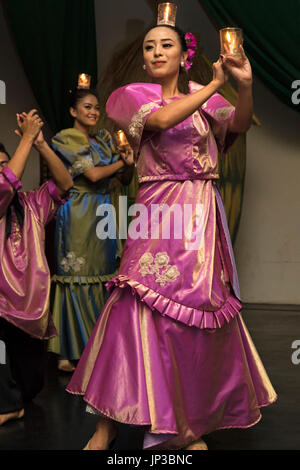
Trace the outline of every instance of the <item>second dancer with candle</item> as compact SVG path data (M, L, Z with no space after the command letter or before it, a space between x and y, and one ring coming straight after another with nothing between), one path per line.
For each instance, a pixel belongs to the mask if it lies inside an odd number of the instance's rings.
M73 128L61 130L52 140L53 147L68 169L73 178L74 183L69 200L65 207L58 211L55 236L56 272L54 277L55 287L53 313L55 324L60 335L49 342L49 350L61 356L58 363L59 369L71 373L74 369L72 361L78 361L107 298L104 283L113 278L117 272L120 247L118 236L114 239L99 239L96 232L97 225L102 218L96 217L97 209L103 204L116 205L122 183L129 184L132 171L125 165L133 163L133 153L131 149L118 152L113 143L110 133L103 128L95 136L91 128L96 125L100 115L98 98L94 91L86 88L77 88L70 96L70 112L74 120ZM107 215L116 230L112 212ZM124 168L127 172L119 173Z
M220 59L213 65L214 77L206 87L190 81L190 94L182 95L178 88L178 78L188 56L188 47L184 35L176 28L162 26L151 29L145 36L143 47L145 69L155 83L135 83L116 90L107 102L107 113L125 132L138 157L137 168L140 185L136 202L145 208L148 222L140 239L129 237L124 248L119 275L108 284L113 289L67 389L70 393L83 395L89 410L100 414L97 429L85 449L106 449L116 434L116 421L142 427L145 431L144 448L191 449L207 449L202 436L218 429L251 427L261 419L260 408L276 401L276 395L240 314L241 307L237 273L222 200L215 184L218 174L217 161L218 149L224 152L233 141L236 134L248 131L252 116L252 77L250 64L241 48L243 60L238 65L234 60ZM159 222L159 239L152 236L152 209L155 203L158 207L181 208L183 215L185 204L193 207L189 228L202 234L198 246L191 247L187 229L180 237L173 236L184 216L171 223L170 239L161 235L164 223ZM228 71L236 78L239 93L235 110L217 91L226 83ZM202 208L201 218L197 218L195 206L198 202Z

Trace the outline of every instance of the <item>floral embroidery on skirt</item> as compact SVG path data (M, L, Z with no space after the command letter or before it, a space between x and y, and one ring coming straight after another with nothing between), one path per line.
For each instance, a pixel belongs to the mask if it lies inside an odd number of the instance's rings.
M168 264L170 259L166 252L161 252L157 253L154 259L151 253L147 252L140 258L139 263L141 267L139 271L144 278L147 274L148 275L156 274L156 282L163 286L168 282L172 282L176 280L180 274L177 266ZM155 262L155 264L151 263Z

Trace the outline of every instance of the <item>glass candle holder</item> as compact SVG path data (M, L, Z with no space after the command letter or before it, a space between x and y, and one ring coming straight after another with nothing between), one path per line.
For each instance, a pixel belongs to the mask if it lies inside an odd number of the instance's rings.
M80 73L78 77L78 88L85 88L89 89L91 84L91 76L87 74L83 73Z
M115 137L117 142L118 147L122 149L129 148L130 146L125 134L123 130L120 130L115 133Z
M243 36L242 29L236 28L227 27L220 30L220 38L221 50L221 54L234 57L241 58L241 54L239 46L243 44Z
M158 10L157 25L169 25L175 27L176 21L177 7L178 6L172 3L168 2L166 3L160 3L158 6Z

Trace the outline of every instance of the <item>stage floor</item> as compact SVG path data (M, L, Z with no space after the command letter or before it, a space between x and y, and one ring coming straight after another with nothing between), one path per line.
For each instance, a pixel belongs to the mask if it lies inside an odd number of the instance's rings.
M205 437L210 450L300 450L300 408L299 403L300 381L300 365L293 365L291 358L293 351L291 347L293 341L300 340L300 310L272 310L267 307L255 309L248 307L243 310L242 315L278 396L278 401L272 405L262 409L262 420L255 426L246 430L238 429L218 431ZM9 422L0 428L0 450L81 450L93 433L97 417L85 413L85 406L81 398L69 395L65 390L70 376L56 371L56 357L50 353L47 357L46 381L44 389L33 402L26 407L24 420ZM142 434L135 429L122 425L113 449L126 450L140 449L142 444Z

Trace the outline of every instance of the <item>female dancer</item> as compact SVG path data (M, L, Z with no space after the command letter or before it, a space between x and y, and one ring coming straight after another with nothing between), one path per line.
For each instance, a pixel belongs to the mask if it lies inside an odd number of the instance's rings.
M136 239L133 226L124 248L119 275L108 284L113 289L67 389L71 393L83 395L89 409L100 414L97 429L86 449L106 449L116 433L115 421L145 427L144 448L168 448L207 449L202 436L218 429L250 427L261 419L260 408L275 401L276 395L239 313L241 307L236 269L223 204L215 183L218 177L217 162L217 147L224 151L238 133L248 131L252 118L251 67L241 47L241 62L221 58L213 65L214 73L212 80L206 87L190 82L190 93L185 96L178 89L179 69L184 66L188 55L185 37L177 28L159 26L152 29L145 35L143 48L145 68L155 84L135 83L116 90L107 101L107 114L124 129L138 157L137 166L140 184L137 200L139 210L145 217L137 217L142 228L140 238ZM228 71L236 78L239 94L236 110L217 92L226 83ZM170 237L166 237L165 222L171 222ZM158 208L162 210L162 220L156 216ZM177 215L170 218L170 211Z
M72 179L59 159L44 140L41 128L44 124L33 109L27 114L17 115L20 130L16 132L21 138L18 148L11 160L2 143L0 149L0 272L0 340L1 344L0 377L0 426L9 420L22 418L24 414L24 403L33 399L43 387L43 360L44 340L57 334L49 312L50 275L44 251L45 226L53 217L59 205L65 201L61 198L72 186ZM43 157L55 181L45 182L38 191L21 192L21 178L33 143Z
M78 360L85 346L107 297L103 283L113 278L116 274L119 251L119 238L99 239L95 230L100 219L96 214L100 204L115 203L120 192L120 183L129 184L131 177L131 170L121 173L126 168L133 163L133 151L117 152L108 131L102 130L95 136L90 129L96 125L100 115L98 98L95 92L89 89L76 89L71 95L70 112L74 120L73 128L62 130L52 140L53 148L66 166L73 177L74 185L67 204L58 211L56 223L55 246L56 259L55 292L53 312L54 321L60 336L50 341L49 350L60 355L59 368L66 371L73 371L74 367L70 360ZM114 176L120 179L118 187ZM111 215L109 223L115 224Z

